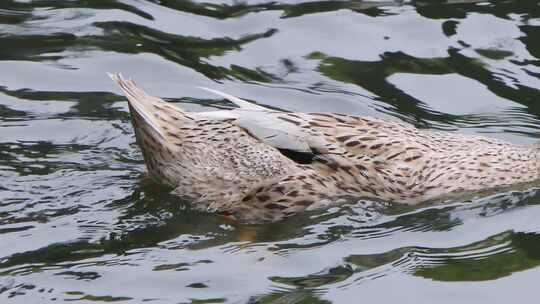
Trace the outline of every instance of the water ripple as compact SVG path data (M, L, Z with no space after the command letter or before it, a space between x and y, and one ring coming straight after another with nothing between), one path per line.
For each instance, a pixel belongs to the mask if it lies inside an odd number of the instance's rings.
M540 210L537 184L413 207L377 201L344 202L325 211L311 212L274 224L242 225L214 215L197 212L146 178L143 160L134 140L127 105L104 73L119 71L134 77L148 90L190 111L226 109L233 105L195 87L212 87L275 109L310 112L316 111L366 115L411 122L417 127L496 137L518 143L533 143L538 140L540 84L540 6L533 0L291 1L175 1L171 0L41 1L4 0L0 4L0 236L0 296L2 302L17 303L60 301L142 303L347 303L353 298L367 301L431 303L444 301L451 292L462 303L509 303L518 295L530 298L539 272Z

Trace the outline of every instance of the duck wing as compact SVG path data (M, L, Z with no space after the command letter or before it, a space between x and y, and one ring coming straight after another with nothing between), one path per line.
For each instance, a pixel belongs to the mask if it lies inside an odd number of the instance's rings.
M344 152L343 148L331 142L317 130L310 128L309 121L292 113L280 112L265 110L254 110L234 109L236 110L205 112L197 113L193 115L195 119L208 120L229 120L246 131L252 136L280 150L288 150L303 153L326 154L339 154Z
M335 143L328 140L328 137L323 135L318 129L312 127L311 117L308 115L303 115L270 109L263 107L229 94L212 89L201 87L203 89L218 95L230 101L239 107L238 109L223 111L204 112L195 114L195 117L199 119L207 119L230 120L237 125L245 130L254 137L278 149L283 150L301 153L318 154L341 154L345 152L343 148Z

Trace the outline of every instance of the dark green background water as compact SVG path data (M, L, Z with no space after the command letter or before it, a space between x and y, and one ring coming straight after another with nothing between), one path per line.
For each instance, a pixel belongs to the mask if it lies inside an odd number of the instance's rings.
M510 192L468 202L398 212L393 205L365 203L352 204L315 214L306 214L273 225L234 226L213 215L193 212L145 178L143 161L134 139L125 100L105 73L118 71L133 77L150 92L166 98L191 111L209 110L230 105L195 87L204 85L264 104L293 111L330 111L404 120L421 127L492 136L518 143L535 143L540 130L540 10L539 1L519 0L495 1L454 0L394 1L260 1L114 0L30 1L0 0L0 303L97 302L153 303L537 303L540 260L540 195L535 191Z

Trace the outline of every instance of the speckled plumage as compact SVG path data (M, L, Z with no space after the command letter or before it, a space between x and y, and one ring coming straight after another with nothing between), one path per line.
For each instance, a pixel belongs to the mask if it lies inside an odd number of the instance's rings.
M247 109L247 101L236 100L244 109L221 112L188 113L155 97L150 96L135 86L133 82L118 75L112 75L130 101L133 126L151 177L156 181L174 188L173 194L193 202L195 206L250 222L275 221L308 209L318 208L343 197L367 198L413 204L467 192L534 181L539 178L538 146L516 145L490 138L420 130L408 124L341 114L315 113L289 113L269 110L253 105ZM302 160L286 152L296 152ZM233 96L224 95L234 102Z

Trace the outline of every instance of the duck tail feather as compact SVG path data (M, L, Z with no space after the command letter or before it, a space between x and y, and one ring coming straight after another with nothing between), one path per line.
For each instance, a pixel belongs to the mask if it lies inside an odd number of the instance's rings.
M143 119L146 124L162 138L165 138L162 128L160 128L158 123L154 117L150 112L149 106L158 103L164 103L164 101L159 98L149 95L137 86L133 80L124 78L120 73L108 73L109 77L117 83L124 94L128 99L129 103L138 115Z

